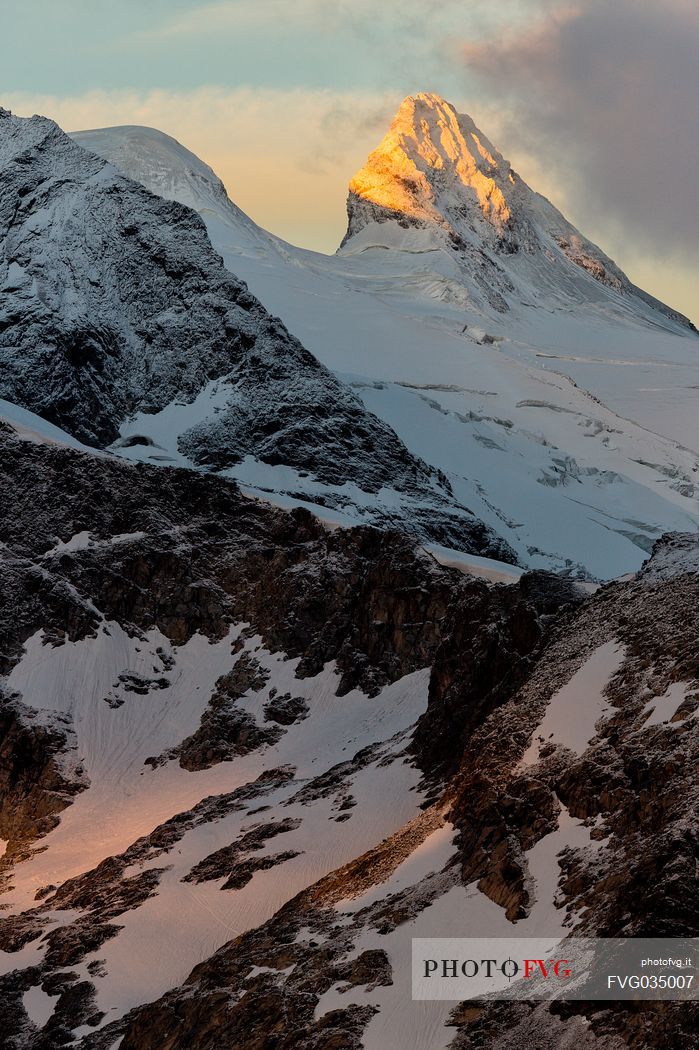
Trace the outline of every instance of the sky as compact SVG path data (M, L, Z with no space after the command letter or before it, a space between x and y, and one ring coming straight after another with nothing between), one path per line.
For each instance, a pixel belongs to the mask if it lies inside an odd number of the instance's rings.
M610 254L637 284L699 321L699 104L699 4L694 0L382 0L118 0L0 0L0 104L23 116L40 111L69 131L120 124L147 124L172 134L217 170L234 201L264 227L298 245L333 252L344 233L347 182L381 138L404 96L433 90L470 115L531 186L549 197L582 231Z

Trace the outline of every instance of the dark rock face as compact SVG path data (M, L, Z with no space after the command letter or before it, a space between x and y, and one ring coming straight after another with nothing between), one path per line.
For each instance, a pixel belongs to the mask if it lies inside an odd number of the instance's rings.
M5 671L10 669L27 638L40 629L53 646L94 634L98 619L95 608L135 632L155 625L177 645L199 631L211 638L222 638L233 620L252 622L270 647L301 658L298 676L314 675L333 659L342 673L341 694L357 686L374 695L382 686L430 663L439 646L460 622L462 636L495 617L503 624L501 641L516 663L541 641L535 606L521 602L508 591L439 567L403 536L367 528L327 532L307 511L281 512L242 497L233 483L188 471L130 465L111 458L98 459L60 447L23 442L7 429L0 432L2 486L9 513L0 520L6 602L0 620L0 647ZM249 688L259 689L264 681L246 659L219 686L197 732L179 747L177 757L185 769L200 769L275 739L279 726L292 723L302 712L292 706L260 731L234 703ZM95 542L81 550L54 549L58 540L87 531ZM163 687L166 676L120 683L135 692ZM39 806L55 807L55 786ZM5 732L16 742L17 730L8 725ZM64 744L52 738L52 755ZM114 535L127 537L116 545L109 542ZM281 698L269 708L279 715Z
M61 761L74 746L69 728L65 726L34 724L29 712L19 700L0 689L0 837L12 843L12 847L0 861L0 871L26 854L28 843L52 829L58 822L60 812L69 805L75 794L86 786L86 781L79 768L70 770Z
M543 638L543 628L535 607L524 600L518 587L496 590L483 586L466 600L452 606L443 642L436 651L430 683L430 704L418 727L413 744L424 769L442 774L452 772L460 763L465 744L472 733L486 718L495 706L505 702L522 682L531 666L531 661Z
M286 851L282 853L255 857L254 853L262 849L269 840L293 830L300 825L300 821L291 819L258 825L246 832L233 844L218 850L194 866L184 881L199 883L227 877L220 889L240 889L250 881L255 871L268 869L298 855L296 851Z
M379 943L355 952L358 936L376 930L380 938L401 926L454 886L475 884L514 921L533 908L527 851L556 828L563 806L577 819L593 821L603 847L594 860L574 848L561 854L559 891L579 933L662 935L696 929L695 828L686 816L696 789L686 775L696 764L695 696L699 685L699 574L657 579L649 570L636 580L603 588L587 600L574 583L544 574L526 574L515 586L494 586L437 565L403 535L366 528L328 532L304 510L286 513L242 497L235 486L215 476L141 466L21 440L0 431L2 483L11 512L0 519L4 577L11 600L0 618L0 646L6 671L15 664L27 639L40 630L51 647L94 633L99 616L114 620L135 637L155 626L177 647L198 632L222 640L236 621L273 651L297 659L299 680L337 662L340 695L358 687L371 696L409 673L432 666L428 706L408 748L431 787L426 810L376 846L301 892L268 921L226 945L165 996L82 1038L82 1050L106 1050L122 1033L125 1050L208 1050L216 1046L301 1048L358 1047L376 1008L351 997L396 982L388 954ZM353 775L382 755L377 744L295 787L294 769L280 768L227 794L214 795L164 822L120 853L61 885L40 887L31 909L1 922L0 946L15 952L43 934L47 947L40 966L19 970L2 979L2 1021L14 1047L63 1045L77 1025L100 1023L90 981L76 973L86 957L119 935L122 917L156 895L177 844L189 830L245 810L253 820L237 837L191 866L186 882L221 880L228 900L266 870L294 860L296 815L261 815L280 786L292 787L285 806L329 801L330 820L362 819L350 786ZM687 1031L686 1015L672 1006L637 1011L615 1006L516 1004L504 1011L479 1003L453 1013L453 1046L508 1045L507 1038L554 1046L559 1031L573 1032L579 1016L602 1038L631 1046L647 1032L650 1046L670 1045ZM81 784L76 765L63 767L71 730L31 737L31 718L9 699L0 776L9 787L1 818L22 850L45 831ZM265 742L247 737L243 697L257 693L270 733L304 732L304 712L292 693L271 695L262 663L234 642L234 668L218 679L200 726L176 751L184 768L201 769ZM607 693L612 712L580 755L552 742L524 769L518 764L551 698L597 647L615 638L627 648ZM346 924L337 923L337 902L379 885L447 818L457 829L454 858L441 870L356 912ZM689 683L687 698L671 725L643 729L646 700L680 681ZM58 998L50 1024L38 1035L22 1006L23 991L39 984ZM136 691L127 702L142 703L172 671L164 649L145 694ZM348 1005L315 1017L319 998L336 984ZM89 531L91 544L67 551L56 542ZM78 916L47 932L50 912L72 909ZM672 558L685 556L673 540Z
M181 766L189 771L207 768L217 763L254 750L265 744L272 744L280 734L272 726L268 729L260 728L250 715L236 707L235 703L249 690L258 691L264 686L267 677L254 659L247 652L242 654L232 671L220 679L197 731L185 740L168 757L177 757Z
M308 705L302 697L292 697L290 693L273 696L265 707L265 721L271 721L283 725L290 725L302 720L308 715Z

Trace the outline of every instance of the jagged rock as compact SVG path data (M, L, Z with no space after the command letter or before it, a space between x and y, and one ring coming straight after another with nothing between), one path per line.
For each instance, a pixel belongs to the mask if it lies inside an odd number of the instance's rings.
M59 814L88 783L77 763L66 762L75 745L68 726L34 721L29 711L16 696L8 695L0 686L0 837L9 841L12 847L0 861L0 871L25 854L30 840L45 834L58 824Z
M286 819L282 821L259 825L239 837L236 842L206 857L191 869L189 873L182 881L198 883L228 877L221 889L239 889L248 883L256 870L266 870L298 855L297 851L285 851L274 855L250 856L250 854L263 848L266 842L280 834L286 833L299 827L301 822L293 819Z
M290 693L274 696L265 706L265 720L275 722L281 725L287 726L304 719L308 713L308 706L302 697L292 697Z

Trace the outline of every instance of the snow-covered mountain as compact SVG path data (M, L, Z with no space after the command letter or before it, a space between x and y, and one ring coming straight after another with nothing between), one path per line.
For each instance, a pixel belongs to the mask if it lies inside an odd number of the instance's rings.
M410 454L388 425L368 412L356 394L316 360L222 264L212 248L200 218L189 208L156 196L68 138L53 121L38 117L24 119L0 112L0 397L40 416L86 444L147 453L154 461L225 471L231 477L253 478L275 491L313 489L316 501L368 521L403 520L407 529L433 541L514 561L513 553L455 498L438 472ZM197 183L223 194L211 179Z
M354 387L369 410L390 424L413 453L445 473L456 497L507 540L523 565L553 567L580 566L603 579L637 568L663 530L696 530L699 459L699 341L687 320L634 287L612 261L574 229L552 205L525 185L475 125L435 95L406 98L388 135L350 184L348 235L334 258L292 247L255 226L224 194L214 173L172 139L152 129L125 127L77 133L76 141L106 157L156 192L195 205L224 261L321 361ZM132 454L149 456L143 446Z
M678 434L696 370L697 338L683 320L635 290L606 257L520 182L472 124L433 95L406 100L387 139L351 184L349 234L333 259L296 249L261 230L231 202L211 169L160 131L128 127L65 136L51 121L0 114L0 1041L9 1050L261 1050L445 1050L579 1047L584 1050L691 1045L698 1014L691 1002L548 1002L466 1003L412 1001L410 983L412 937L451 936L684 936L695 929L699 604L696 419ZM565 565L608 577L637 567L648 552L651 560L628 578L600 585L540 568ZM472 553L514 557L497 531L531 571ZM280 313L305 346L266 310Z
M669 330L692 328L689 320L633 285L612 260L586 238L549 202L526 184L468 116L457 113L452 106L435 94L421 94L404 100L387 135L349 184L348 229L341 249L349 253L380 247L398 247L412 252L445 252L461 271L471 304L485 311L507 312L516 305L541 304L550 309L601 303L611 307L612 301L598 286L620 293L613 306L630 311L635 317L658 322L657 313L666 319Z

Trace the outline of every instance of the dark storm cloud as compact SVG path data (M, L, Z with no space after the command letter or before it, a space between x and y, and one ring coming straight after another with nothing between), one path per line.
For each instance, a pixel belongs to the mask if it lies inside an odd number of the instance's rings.
M539 159L574 181L578 202L588 213L622 223L627 233L659 255L681 253L690 258L699 256L699 201L697 195L699 169L699 6L694 0L584 0L576 3L536 5L540 13L532 28L464 45L463 53L469 71L484 82L492 101L504 100L510 116L507 131L511 144L539 153Z

